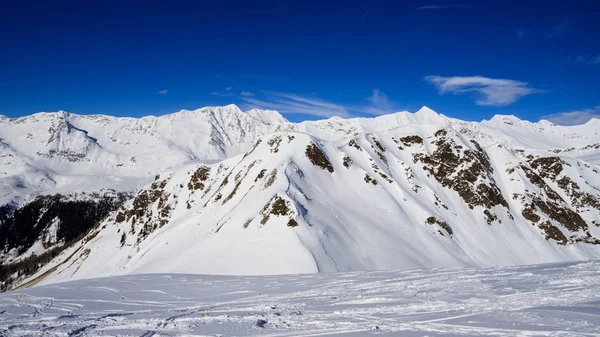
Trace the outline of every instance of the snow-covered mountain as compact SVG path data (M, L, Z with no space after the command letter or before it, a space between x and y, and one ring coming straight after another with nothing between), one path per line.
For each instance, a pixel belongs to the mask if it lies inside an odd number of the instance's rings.
M99 187L121 190L133 190L150 182L156 173L191 160L220 160L247 151L255 140L262 135L278 130L288 123L275 111L251 111L244 113L235 105L221 107L209 107L191 111L183 110L173 114L157 117L152 116L141 118L120 118L98 115L82 116L61 111L56 113L40 113L30 116L11 119L0 116L0 149L3 157L1 203L7 203L16 198L23 198L43 192L87 190Z
M4 157L3 202L24 205L35 195L108 189L136 194L114 212L109 211L78 241L60 246L60 251L19 276L20 267L9 268L3 273L16 285L135 273L174 272L221 274L270 274L460 266L490 266L565 261L600 257L600 120L573 127L556 126L546 121L531 123L512 116L497 116L486 122L467 122L447 117L424 107L415 113L403 112L371 118L331 119L293 124L274 111L252 110L244 112L232 105L138 119L101 116L80 116L63 112L0 120L1 149ZM5 247L4 262L13 266L30 258L31 248Z

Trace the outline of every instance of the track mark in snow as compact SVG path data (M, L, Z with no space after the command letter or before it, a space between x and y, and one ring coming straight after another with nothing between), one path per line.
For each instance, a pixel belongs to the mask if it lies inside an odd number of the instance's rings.
M96 327L96 325L92 325L85 326L77 329L70 332L68 336L71 337L75 337L80 336L88 329L92 329Z
M489 269L457 269L426 271L337 273L330 274L251 277L229 277L198 275L135 275L92 280L74 282L35 288L0 295L0 308L7 310L0 321L0 335L10 337L33 335L45 330L55 335L79 336L104 334L142 336L168 335L241 336L259 335L272 336L360 336L373 334L419 336L600 336L600 261L593 262ZM29 308L37 308L35 317ZM116 301L113 294L120 294Z

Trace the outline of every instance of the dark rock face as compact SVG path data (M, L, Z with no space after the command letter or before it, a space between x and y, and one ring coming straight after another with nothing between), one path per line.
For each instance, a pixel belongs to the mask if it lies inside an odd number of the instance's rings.
M193 190L199 190L197 189L203 190L205 186L205 182L209 179L210 169L209 167L204 166L200 166L192 175L191 179L188 183L188 189Z
M288 217L287 227L297 227L299 222L295 219L296 213L292 208L293 207L290 202L284 199L278 195L274 195L265 205L261 211L262 218L260 221L260 225L264 225L271 219L271 215L279 217ZM243 227L247 228L246 223ZM249 219L249 223L253 220Z
M59 243L69 242L77 238L89 230L94 224L114 210L128 198L126 194L107 195L91 194L80 199L73 199L60 194L39 196L29 203L12 210L9 205L1 206L0 211L0 240L5 252L16 247L20 255L33 245L52 224L56 222L56 241L43 243L49 247Z
M542 178L549 178L554 179L562 172L563 168L563 162L560 158L556 157L541 157L530 161L530 165L533 169L537 170Z
M10 289L15 278L27 277L31 275L70 245L83 237L100 221L118 208L130 195L115 192L104 194L92 193L73 196L65 196L60 194L39 196L27 204L17 207L6 205L0 207L0 239L3 249L3 262L0 266L0 290L5 291ZM21 255L34 245L39 239L45 249L43 253L22 258L15 262L7 263L7 253L15 248L17 255Z
M423 139L419 136L415 135L411 136L407 136L400 138L400 141L403 143L407 146L411 146L414 144L421 144L423 143Z
M156 181L151 185L149 189L143 190L134 198L132 203L127 209L121 208L115 218L116 223L127 222L131 222L131 228L130 233L134 235L136 226L141 224L141 229L138 234L137 243L139 243L158 228L163 226L168 223L172 210L168 202L170 194L164 190L168 180ZM151 206L157 203L156 216L153 217L151 207ZM194 175L201 170L200 168Z
M448 187L456 191L471 209L477 206L482 206L488 209L498 205L509 208L508 204L495 182L493 175L493 170L486 152L474 141L475 150L465 149L451 139L446 137L447 133L437 131L433 143L438 148L430 154L424 153L414 154L414 162L425 164L424 169L430 173L433 177L445 187Z
M334 172L334 169L332 165L329 161L327 157L321 149L316 145L316 144L312 143L307 146L305 153L309 159L314 165L319 167L324 170L326 170L330 172Z
M568 176L563 174L565 165L571 166L557 157L536 157L532 155L526 156L527 163L523 163L519 166L529 181L541 189L541 193L525 193L529 200L522 212L523 216L541 229L547 240L554 240L560 244L583 242L594 244L598 244L599 240L590 234L588 225L578 212L591 208L600 209L600 200L595 196L581 190L580 186ZM565 193L569 202L558 193L561 189ZM556 183L559 189L552 188L548 183ZM552 221L540 221L543 216ZM571 233L568 238L564 233Z

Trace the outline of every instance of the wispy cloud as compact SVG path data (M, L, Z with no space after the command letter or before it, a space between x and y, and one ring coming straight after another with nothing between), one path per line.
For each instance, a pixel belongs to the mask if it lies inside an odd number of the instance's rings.
M380 115L393 112L392 104L391 104L389 99L387 95L378 89L373 89L372 95L368 99L370 105L356 109L357 111L364 112L370 114L376 115Z
M319 99L315 98L300 96L295 94L272 92L265 91L263 99L246 96L242 96L239 98L248 105L252 107L275 110L284 114L307 114L315 116L324 117L340 116L341 117L351 117L346 109L339 105Z
M562 23L560 24L556 24L551 26L548 31L546 35L546 39L551 39L559 36L564 34L566 32L567 28L567 24L566 23Z
M600 64L600 54L596 56L582 55L578 55L575 59L577 63L596 64Z
M229 92L222 92L214 91L210 93L210 95L222 97L229 97L234 96L234 94Z
M246 91L243 91L239 94L242 96L246 97L250 97L255 96L254 93Z
M576 125L583 124L594 118L600 119L600 106L593 107L594 108L564 112L557 113L544 116L540 119L544 119L559 125Z
M470 6L471 5L463 4L452 4L450 5L428 5L417 7L418 10L437 10L441 9L458 8L465 8Z
M371 16L371 12L368 11L364 13L361 16L361 22L364 22L367 18L370 14Z
M168 90L161 90L156 93L160 94L167 94L168 92Z
M526 30L524 29L521 29L517 30L516 34L516 38L518 39L522 39L524 38L526 34Z
M520 98L527 95L544 92L544 91L529 87L527 82L523 82L509 79L496 79L479 76L462 77L460 76L449 77L435 76L426 76L425 80L438 88L440 94L452 93L452 94L475 93L477 97L475 101L476 105L489 106L506 106L511 104Z
M224 88L224 91L214 91L210 93L210 95L222 97L230 97L235 96L234 94L230 92L232 89L233 88L229 86Z

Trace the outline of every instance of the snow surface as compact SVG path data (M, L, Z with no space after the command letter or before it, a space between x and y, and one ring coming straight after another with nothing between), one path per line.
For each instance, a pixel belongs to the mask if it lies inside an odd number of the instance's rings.
M526 336L600 336L600 261L585 262L485 269L456 269L367 272L251 277L238 277L174 274L135 275L83 280L37 287L0 294L0 335L8 337L15 336L292 336Z

